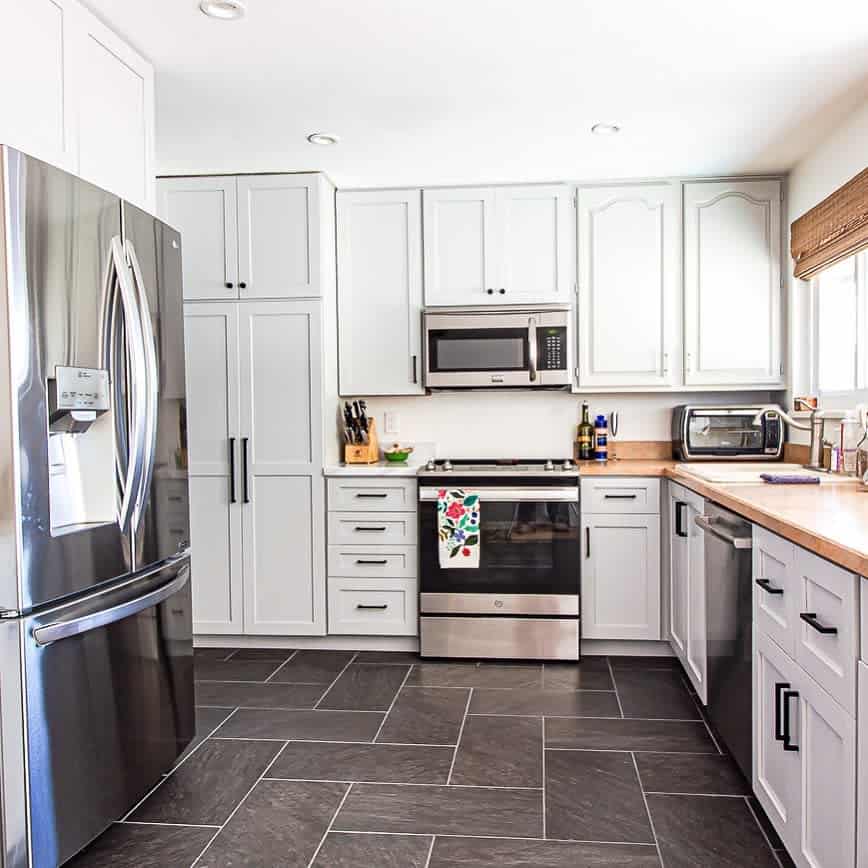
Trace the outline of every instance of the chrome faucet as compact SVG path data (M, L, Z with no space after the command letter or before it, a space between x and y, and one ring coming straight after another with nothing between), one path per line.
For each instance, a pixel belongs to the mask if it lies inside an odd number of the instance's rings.
M760 409L754 418L754 424L759 424L766 413L773 412L777 414L790 426L800 430L811 431L809 462L804 466L808 469L817 470L824 470L822 463L823 440L825 411L823 411L801 398L795 400L804 408L810 410L810 419L808 423L796 420L776 406L769 405Z

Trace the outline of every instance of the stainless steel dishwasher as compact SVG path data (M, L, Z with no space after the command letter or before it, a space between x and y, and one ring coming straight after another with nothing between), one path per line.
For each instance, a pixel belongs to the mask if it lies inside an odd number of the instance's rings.
M695 517L695 523L705 532L705 585L706 589L708 717L748 780L752 775L752 525L744 519L710 501L706 501L704 514Z

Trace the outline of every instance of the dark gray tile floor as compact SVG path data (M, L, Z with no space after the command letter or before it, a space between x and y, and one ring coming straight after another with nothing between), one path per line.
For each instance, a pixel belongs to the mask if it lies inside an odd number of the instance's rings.
M579 664L513 664L424 661L408 653L227 650L196 650L198 738L170 774L139 805L73 861L75 868L130 865L139 868L228 868L234 866L305 868L616 868L781 868L790 864L733 761L720 750L677 664L665 658L588 658Z

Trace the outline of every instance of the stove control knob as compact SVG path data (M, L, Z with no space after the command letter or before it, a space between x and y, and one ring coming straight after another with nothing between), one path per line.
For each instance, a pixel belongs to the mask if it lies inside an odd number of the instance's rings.
M544 469L546 471L553 471L554 469L554 465L552 461L553 460L548 460L545 462Z
M564 471L568 471L573 469L573 462L568 459L563 462L562 468Z
M427 460L425 467L426 471L431 472L436 471L436 464L433 458Z
M453 467L451 461L446 459L443 463L442 468L445 471L452 471Z

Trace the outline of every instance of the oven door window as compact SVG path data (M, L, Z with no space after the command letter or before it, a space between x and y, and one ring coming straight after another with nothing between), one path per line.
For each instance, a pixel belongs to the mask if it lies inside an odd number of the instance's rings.
M697 454L739 454L763 451L764 439L762 425L753 423L755 414L749 413L741 415L733 415L699 414L691 416L688 425L688 440L690 452Z
M444 569L439 566L436 503L421 503L420 532L422 591L426 593L555 594L577 594L579 586L579 515L577 503L555 502L483 502L481 512L480 564L478 569Z
M528 371L528 330L524 328L487 329L462 329L432 330L428 334L429 370L433 373L490 371Z

